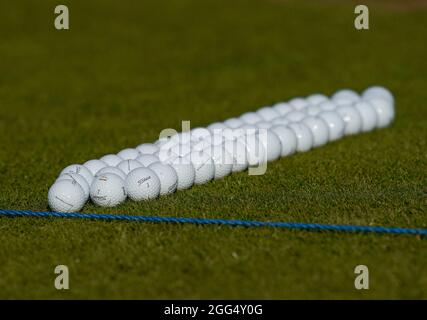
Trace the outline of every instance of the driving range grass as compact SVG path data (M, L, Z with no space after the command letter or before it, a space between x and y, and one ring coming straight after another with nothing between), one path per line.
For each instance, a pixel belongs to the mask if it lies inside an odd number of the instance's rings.
M83 212L370 225L426 228L427 156L426 9L371 3L370 31L356 31L353 26L354 2L279 1L169 1L165 2L103 1L64 1L70 8L70 31L58 31L53 28L54 1L7 1L0 5L0 209L47 210L47 190L63 167L156 139L162 128L180 128L181 120L191 120L192 127L201 126L276 102L316 92L330 94L339 88L350 87L359 91L372 84L384 84L396 94L397 119L390 128L346 138L311 151L291 156L269 164L265 176L251 176L241 173L149 202L139 203L128 202L116 208L104 209L88 204ZM358 234L271 229L32 218L10 218L0 217L0 298L339 298L427 298L427 242L425 237L372 234ZM70 291L57 291L54 287L54 268L61 263L70 268ZM354 267L361 264L368 265L370 272L370 290L357 291L354 287Z

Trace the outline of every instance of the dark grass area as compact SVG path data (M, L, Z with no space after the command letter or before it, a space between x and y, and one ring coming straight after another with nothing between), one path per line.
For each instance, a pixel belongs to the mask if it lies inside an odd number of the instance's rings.
M423 7L384 5L383 1L372 2L370 31L358 32L353 28L354 2L272 1L170 1L166 3L123 1L68 1L71 17L71 31L59 32L53 28L54 1L4 2L0 6L0 208L46 210L47 190L63 167L155 139L162 128L179 128L181 120L191 120L193 128L296 96L319 92L329 94L343 86L359 90L376 83L388 86L396 95L397 119L391 128L343 139L307 153L295 155L270 164L266 175L257 177L242 173L147 203L127 203L115 209L102 209L88 204L83 211L151 215L224 218L415 227L426 227L427 157L426 23L427 13ZM134 223L16 218L0 218L0 298L384 298L427 298L427 247L425 238L406 236L326 233L282 230L142 224ZM69 265L71 272L71 291L64 293L53 289L53 268L59 264ZM354 289L354 266L367 264L371 273L371 290L363 292Z

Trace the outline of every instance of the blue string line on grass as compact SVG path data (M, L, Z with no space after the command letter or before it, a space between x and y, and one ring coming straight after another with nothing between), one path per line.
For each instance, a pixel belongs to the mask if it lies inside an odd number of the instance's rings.
M384 227L380 226L344 225L324 224L308 223L259 221L247 220L208 219L204 218L163 217L159 216L141 216L105 214L75 213L43 212L38 212L23 210L8 210L0 209L0 216L19 217L44 217L69 218L103 220L144 222L161 223L192 224L205 225L220 225L250 227L266 227L290 229L312 230L325 231L358 232L397 234L427 235L427 229L417 228Z

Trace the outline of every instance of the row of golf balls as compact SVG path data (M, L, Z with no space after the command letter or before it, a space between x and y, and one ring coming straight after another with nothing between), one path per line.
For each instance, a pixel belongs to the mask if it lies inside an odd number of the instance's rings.
M304 98L298 98L259 109L255 112L248 112L237 117L214 123L204 128L197 128L168 137L162 138L153 143L144 143L135 148L127 148L116 154L110 154L96 160L90 160L82 165L76 164L66 167L49 190L48 201L51 209L60 212L78 212L90 198L94 204L106 207L115 206L125 201L127 197L135 201L153 199L159 196L190 188L194 184L202 184L228 175L232 172L244 171L250 166L256 166L266 161L273 161L296 152L304 152L345 136L388 126L395 117L394 98L390 91L383 87L374 86L367 89L361 94L349 89L339 90L329 98L321 94L314 94Z

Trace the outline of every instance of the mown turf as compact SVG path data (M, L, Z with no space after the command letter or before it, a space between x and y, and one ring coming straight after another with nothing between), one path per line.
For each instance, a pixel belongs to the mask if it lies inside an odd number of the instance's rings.
M353 26L354 2L332 1L209 1L100 1L64 1L70 8L71 30L60 32L53 29L53 11L56 1L6 1L0 5L0 208L46 210L46 191L63 167L155 139L162 128L179 128L181 120L191 120L193 128L296 96L319 92L330 94L338 88L349 87L359 90L376 83L388 86L396 95L397 114L395 123L390 128L348 138L309 152L292 156L270 164L265 175L255 177L242 173L147 203L128 203L113 209L102 209L87 204L85 212L268 220L412 227L426 227L427 113L426 8L418 5L405 6L394 1L371 2L370 31L356 31ZM20 218L0 218L0 298L427 298L427 243L425 238L410 236L328 233L268 229L251 229L226 227ZM70 291L60 293L54 289L54 266L65 263L70 269ZM366 264L370 270L370 291L354 290L354 266Z

